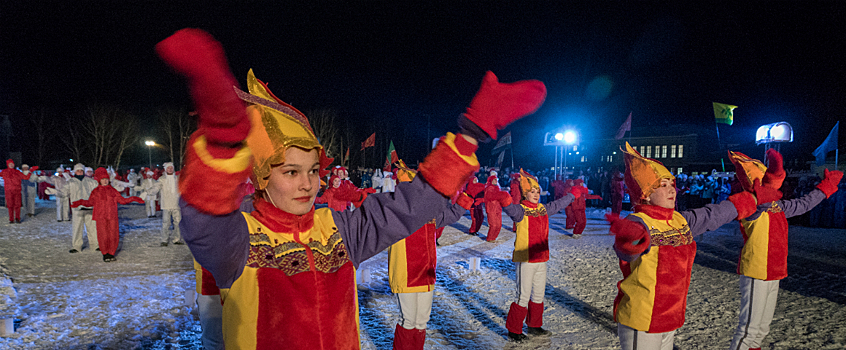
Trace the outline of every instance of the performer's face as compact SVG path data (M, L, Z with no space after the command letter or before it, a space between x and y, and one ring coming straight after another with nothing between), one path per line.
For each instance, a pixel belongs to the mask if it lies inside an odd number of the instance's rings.
M528 192L526 194L526 199L530 202L535 204L539 203L540 193L539 189L535 188L533 188Z
M270 197L272 203L279 209L292 214L301 215L308 213L312 208L314 200L319 188L319 162L318 151L314 149L308 151L294 147L290 147L286 151L284 164L272 168L265 194Z
M174 173L174 167L172 166L168 166L165 170L168 175L173 175Z
M103 178L99 180L99 184L103 186L104 186L108 185L110 180L107 178Z
M675 208L676 191L675 186L673 181L669 179L661 179L660 184L649 197L649 202L650 204L669 209Z

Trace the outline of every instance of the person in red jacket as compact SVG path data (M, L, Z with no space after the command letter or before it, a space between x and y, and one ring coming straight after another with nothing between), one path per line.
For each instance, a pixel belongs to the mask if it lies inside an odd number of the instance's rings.
M83 206L93 207L93 220L96 221L97 234L97 238L104 262L116 261L115 256L119 241L118 212L117 204L127 204L133 202L144 204L144 201L138 197L133 197L125 198L114 188L110 184L109 174L105 168L101 167L95 170L94 178L99 182L99 186L94 189L87 200L78 200L70 204L72 208Z
M465 192L475 200L470 210L471 214L471 225L468 233L476 236L484 221L484 192L486 185L478 182L478 178L476 176L472 176L471 180L465 188Z
M4 182L5 198L6 206L9 213L9 224L16 223L21 224L20 213L22 202L22 180L28 180L32 174L25 175L20 171L15 168L15 162L11 159L6 160L7 168L2 170L0 174Z
M337 175L332 175L329 180L329 186L321 197L316 198L315 203L320 204L327 204L332 210L341 211L350 209L353 207L359 207L368 194L374 193L376 191L370 188L366 189L359 189L352 184L349 180L343 180Z
M588 189L583 184L583 180L577 179L573 181L573 187L580 187L584 195L577 198L566 208L571 210L568 213L567 222L570 222L570 214L573 218L573 233L574 237L579 237L583 232L586 227L586 199L601 199L601 197L597 195L588 194Z
M624 196L624 181L623 174L616 170L615 170L612 177L611 182L611 213L619 215L622 210L622 204Z
M491 171L491 176L488 177L484 195L485 207L489 229L487 234L486 241L491 242L496 240L501 230L502 220L502 203L511 197L509 193L501 190L497 180L496 172Z
M756 193L760 202L754 214L740 221L744 243L740 254L737 272L740 276L740 289L741 295L739 321L730 345L731 350L758 350L769 331L769 326L773 318L777 300L780 280L787 277L788 235L788 225L787 218L802 215L836 192L843 173L839 171L825 171L825 178L816 187L817 189L799 198L788 200L781 200L782 194L779 190L786 175L781 154L770 148L765 155L770 167L764 166L762 162L751 158L739 152L729 152L729 157L736 168L736 176L744 191Z

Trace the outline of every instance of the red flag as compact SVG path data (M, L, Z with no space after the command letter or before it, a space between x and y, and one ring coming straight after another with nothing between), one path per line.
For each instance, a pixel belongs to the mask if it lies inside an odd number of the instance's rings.
M616 134L615 139L619 140L623 138L625 134L626 131L630 131L631 129L631 120L632 114L630 111L630 113L626 120L619 128Z
M362 142L361 148L362 152L365 148L375 146L375 132L369 136L364 142Z

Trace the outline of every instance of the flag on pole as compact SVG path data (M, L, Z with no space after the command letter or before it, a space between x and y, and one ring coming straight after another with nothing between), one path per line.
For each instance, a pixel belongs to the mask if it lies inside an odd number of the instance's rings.
M364 151L366 147L371 147L375 146L375 132L369 136L363 143L362 141L361 150L362 151Z
M631 130L631 123L632 113L631 111L626 120L619 128L616 134L615 139L619 140L623 138L626 132Z
M383 169L385 171L391 171L391 165L399 160L398 156L392 141L391 140Z
M825 163L825 159L828 152L838 149L839 124L839 120L833 128L823 143L812 153L816 158L816 165L822 165Z
M737 108L737 106L719 103L713 102L714 113L715 115L716 123L721 123L729 125L733 125L733 109Z
M511 148L511 133L509 132L501 138L499 140L495 146L492 150L492 155L496 154L505 150Z

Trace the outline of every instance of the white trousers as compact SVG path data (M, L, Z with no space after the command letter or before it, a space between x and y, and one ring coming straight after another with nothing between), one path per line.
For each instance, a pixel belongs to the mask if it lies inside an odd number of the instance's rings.
M163 218L161 242L163 243L176 242L181 242L181 236L180 231L179 224L181 220L181 211L178 209L162 209L163 214L162 218ZM171 229L170 231L171 222L174 228L173 230L173 235L171 235ZM172 242L171 240L171 236L173 236Z
M222 306L219 295L197 295L198 311L202 329L201 341L204 349L209 350L224 350L224 344L222 330Z
M740 304L739 323L732 340L730 349L739 349L760 348L763 340L768 333L777 302L777 298L780 280L768 281L756 279L741 275L740 280L741 303Z
M35 201L37 194L37 186L24 186L22 193L22 210L25 210L27 214L35 215Z
M155 216L156 214L156 204L155 197L153 196L149 196L147 197L149 198L145 199L145 204L146 212L148 217Z
M65 198L60 197L57 195L55 199L56 205L56 215L57 220L64 221L69 221L69 204L70 206L69 198L65 197Z
M417 293L398 293L396 294L399 307L401 311L402 317L399 321L399 325L406 329L426 329L428 320L429 320L433 301L434 290L430 291Z
M639 331L624 325L618 323L618 335L621 345L621 349L626 350L673 350L674 336L676 331L661 333L648 333L643 331Z
M89 243L89 249L96 250L99 246L97 239L96 224L93 220L93 210L85 210L78 208L72 208L72 248L81 251L83 244L82 232L84 226L86 230Z
M530 300L535 303L544 303L545 288L547 275L547 262L538 263L516 262L517 304L522 307L527 307Z

